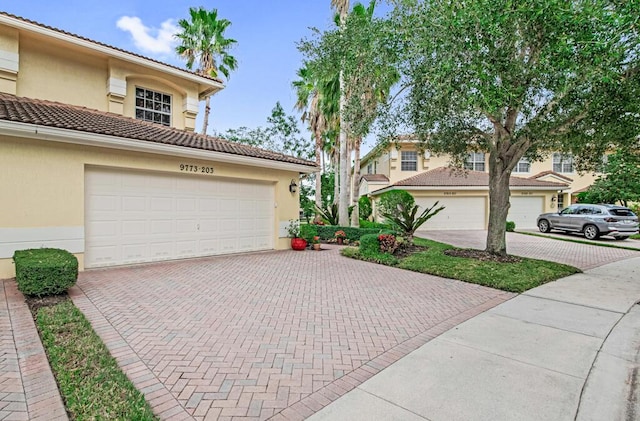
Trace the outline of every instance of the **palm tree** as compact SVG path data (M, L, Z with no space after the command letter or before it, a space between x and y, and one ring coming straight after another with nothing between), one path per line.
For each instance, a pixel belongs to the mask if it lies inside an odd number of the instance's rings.
M346 98L344 90L345 86L342 68L339 74L340 96L339 105L340 127L339 137L340 153L340 182L339 213L339 224L345 226L349 226L348 209L348 170L349 162L347 142L347 128L344 119L344 112L346 104ZM331 0L331 5L339 15L341 29L345 25L349 9L349 0Z
M181 42L176 48L176 52L186 60L187 69L193 69L194 63L198 62L196 72L204 76L219 78L220 73L229 79L230 72L237 69L237 61L228 51L238 42L233 39L225 38L224 33L231 23L228 19L218 19L218 13L217 9L208 10L201 8L190 8L190 21L182 18L178 23L181 31L174 36ZM210 112L210 95L207 95L202 133L206 135Z

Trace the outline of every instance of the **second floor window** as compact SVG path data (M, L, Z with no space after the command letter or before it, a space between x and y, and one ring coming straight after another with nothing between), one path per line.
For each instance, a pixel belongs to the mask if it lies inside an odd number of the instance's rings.
M529 173L531 164L527 158L523 157L519 161L516 165L513 170L514 173Z
M417 151L401 151L401 171L417 171Z
M143 88L136 87L136 98L135 115L136 119L157 123L167 126L171 126L171 96L169 95Z
M466 161L465 160L464 168L468 170L479 171L485 171L485 153L474 153L469 154Z
M563 173L574 173L574 164L572 155L568 154L554 153L553 156L553 168L552 168L554 172Z

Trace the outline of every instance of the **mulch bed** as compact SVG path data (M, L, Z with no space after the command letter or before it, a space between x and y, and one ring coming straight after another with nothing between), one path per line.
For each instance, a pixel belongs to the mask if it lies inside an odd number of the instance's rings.
M52 296L37 297L33 296L25 296L25 300L35 320L37 313L40 308L53 306L57 304L65 301L69 299L68 293L63 293L63 294Z
M449 249L444 251L445 255L456 257L470 258L482 261L492 261L502 263L517 263L522 262L522 259L518 257L509 255L503 255L505 256L491 254L483 250L469 249Z
M400 259L410 256L415 253L422 252L428 250L428 247L422 246L418 246L414 244L409 246L399 248L399 249L394 252L394 256Z

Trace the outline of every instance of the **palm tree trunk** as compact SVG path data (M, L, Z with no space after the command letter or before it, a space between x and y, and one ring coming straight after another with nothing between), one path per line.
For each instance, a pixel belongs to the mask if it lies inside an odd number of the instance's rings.
M315 149L315 159L318 166L320 169L323 152L323 147L321 134L317 130L315 133L316 142ZM321 208L322 204L321 179L322 170L319 170L316 174L316 181L315 186L316 190L315 193L315 202L316 208ZM318 213L316 209L316 216L318 216Z
M210 112L211 109L210 104L210 95L208 95L205 102L204 119L203 123L202 134L206 135L207 131Z
M349 222L348 213L348 175L349 169L347 139L347 128L344 114L345 112L346 102L344 73L341 68L339 76L340 95L339 104L340 132L339 136L340 142L340 192L338 213L339 215L339 224L342 226L348 226ZM344 28L349 9L349 0L341 0L338 9L340 16L340 23L341 29Z
M353 209L351 219L351 226L355 227L359 227L359 207L358 203L359 195L359 190L360 168L360 152L362 137L358 136L355 140L354 147L354 168L353 172L352 203Z

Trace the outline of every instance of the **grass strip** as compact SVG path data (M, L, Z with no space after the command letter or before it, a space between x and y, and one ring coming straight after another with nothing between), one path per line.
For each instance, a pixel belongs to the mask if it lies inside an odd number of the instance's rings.
M504 263L444 255L444 250L456 248L450 245L426 239L414 238L415 245L429 247L426 251L416 253L401 259L386 261L379 259L372 260L375 262L404 269L481 285L510 292L520 293L543 284L580 272L577 268L562 264L540 260L524 258L519 262L509 263ZM367 261L373 261L361 255L357 248L346 248L341 251L344 256Z
M57 381L67 409L73 419L156 420L148 403L120 369L117 363L85 317L69 299L52 306L39 308L36 323L53 372Z
M599 243L583 240L572 238L568 238L546 235L542 233L515 231L515 233L519 234L539 237L556 240L590 245L600 247L604 247L615 248L634 251L638 251L638 249L636 248L620 245L607 243ZM640 239L640 237L636 238L636 235L629 237L635 239Z
M630 238L637 240L640 240L640 234L634 234L636 235L632 235Z

